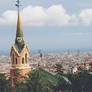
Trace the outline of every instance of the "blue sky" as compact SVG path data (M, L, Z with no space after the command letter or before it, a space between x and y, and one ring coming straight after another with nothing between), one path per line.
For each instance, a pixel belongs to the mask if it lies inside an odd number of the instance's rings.
M23 5L21 11L21 15L23 27L24 36L25 40L28 45L30 49L40 49L49 48L47 49L54 48L66 49L73 48L91 48L92 46L92 0L21 0L21 4ZM0 50L10 50L12 44L14 43L16 31L16 18L17 18L16 8L14 5L14 4L16 0L0 0Z

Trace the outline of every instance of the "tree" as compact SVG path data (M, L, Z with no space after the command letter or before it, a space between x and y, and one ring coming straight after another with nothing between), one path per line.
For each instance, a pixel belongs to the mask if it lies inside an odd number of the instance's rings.
M91 67L92 69L92 62L89 63L89 64Z
M7 80L8 76L7 78L6 74L0 74L0 92L9 92L9 90L10 84L8 78Z
M92 71L92 63L91 61L89 64L91 67L90 68L91 73Z
M72 87L71 88L72 92L92 92L92 74L91 74L85 69L84 69L78 74L68 74L67 76L71 82L72 83Z
M40 74L38 70L34 70L32 71L27 74L28 76L29 77L25 78L28 91L29 92L41 92L41 86L39 81L40 79Z
M57 87L56 87L58 92L61 90L64 91L65 90L69 90L71 83L68 79L69 78L65 77L63 72L62 65L60 64L56 64L56 75L55 75L57 79Z
M56 67L56 74L62 75L63 73L62 65L60 64L56 64L55 69Z
M79 71L83 71L85 69L82 67L78 67L78 68Z
M84 92L82 91L87 92L91 92L92 91L91 86L92 88L91 84L92 86L92 77L91 79L92 75L88 72L90 71L84 70L78 74L79 78L80 78L79 82L81 90L81 92ZM91 89L91 91L87 91L90 90Z
M55 76L48 72L40 68L39 68L37 69L36 69L32 71L27 74L28 76L29 77L25 78L25 83L27 86L28 92L53 92L56 90L56 86L55 82L56 84L56 80Z

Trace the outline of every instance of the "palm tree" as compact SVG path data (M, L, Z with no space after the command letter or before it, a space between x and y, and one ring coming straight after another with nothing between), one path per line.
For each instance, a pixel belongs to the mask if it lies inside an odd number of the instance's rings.
M29 92L40 92L41 90L40 81L39 83L40 78L40 74L38 70L34 70L27 74L28 77L26 78L25 79L28 91Z
M39 68L35 70L34 70L27 74L29 76L26 78L25 79L26 82L25 82L27 86L28 92L54 92L56 88L55 89L56 85L54 81L56 81L55 77L50 73L40 68Z

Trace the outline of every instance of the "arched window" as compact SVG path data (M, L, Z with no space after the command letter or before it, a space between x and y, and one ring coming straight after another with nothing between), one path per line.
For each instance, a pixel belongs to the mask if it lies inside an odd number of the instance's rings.
M24 64L24 58L22 58L22 64Z
M12 61L13 59L12 64L14 64L14 55L13 53L12 59Z
M25 55L25 61L27 65L27 52Z
M17 57L16 59L16 64L18 64Z

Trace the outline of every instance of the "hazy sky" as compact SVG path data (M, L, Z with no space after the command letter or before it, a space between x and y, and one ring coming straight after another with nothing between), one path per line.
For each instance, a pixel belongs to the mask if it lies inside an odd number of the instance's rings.
M21 14L22 22L23 26L24 38L30 49L34 49L51 48L91 48L92 46L92 0L21 0ZM15 6L14 5L16 1L17 0L0 0L0 50L9 50L14 42L16 33L16 28L17 10Z

